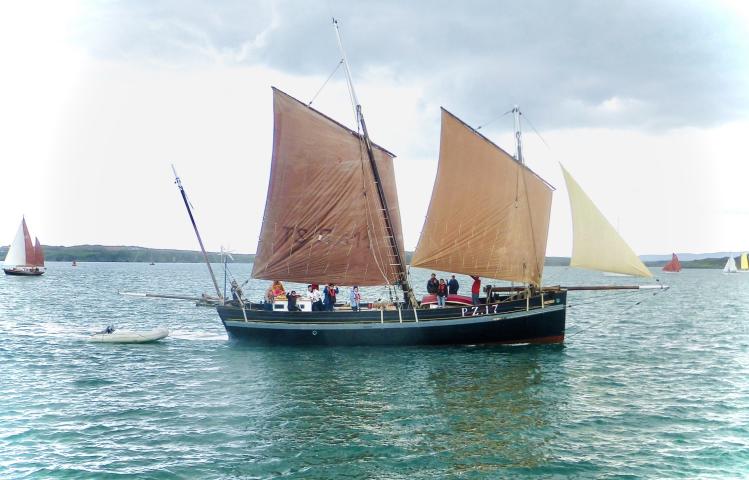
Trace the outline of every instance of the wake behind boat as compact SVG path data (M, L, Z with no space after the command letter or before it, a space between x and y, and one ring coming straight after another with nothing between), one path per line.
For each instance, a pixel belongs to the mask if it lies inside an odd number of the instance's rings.
M157 328L149 331L138 331L122 330L109 326L104 330L91 335L88 340L95 343L148 343L157 341L167 337L170 331L164 327Z
M33 244L24 217L22 220L4 261L3 269L6 275L23 276L39 276L45 273L44 251L37 237Z

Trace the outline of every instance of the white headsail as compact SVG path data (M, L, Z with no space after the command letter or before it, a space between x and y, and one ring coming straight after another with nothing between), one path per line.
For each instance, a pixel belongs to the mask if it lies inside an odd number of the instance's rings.
M23 218L12 243L8 251L4 262L4 266L11 267L28 265L28 257L33 255L33 249L27 253L27 242L30 246L30 239L25 222Z
M573 251L570 266L602 271L647 277L652 277L652 273L643 263L610 223L606 219L565 168L561 165L568 191L572 213L573 227Z
M734 257L730 254L729 256L723 270L724 273L733 273L737 272L737 268Z

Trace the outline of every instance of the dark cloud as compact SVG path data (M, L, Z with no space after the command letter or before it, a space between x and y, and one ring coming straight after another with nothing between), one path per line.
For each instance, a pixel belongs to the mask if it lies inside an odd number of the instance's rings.
M80 27L80 40L96 55L171 63L199 62L219 58L242 65L260 63L294 74L328 74L339 57L330 19L333 14L340 18L349 59L358 78L376 69L391 71L394 83L422 85L430 103L443 104L476 126L495 117L517 102L539 128L598 126L656 129L686 126L709 126L745 117L749 111L749 27L718 3L663 0L606 2L591 0L546 1L402 2L396 0L372 2L263 2L151 1L91 4Z

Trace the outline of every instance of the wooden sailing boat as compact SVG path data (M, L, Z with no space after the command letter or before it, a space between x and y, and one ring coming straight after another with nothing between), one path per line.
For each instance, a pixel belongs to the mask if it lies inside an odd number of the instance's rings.
M682 268L679 260L676 254L672 252L672 258L670 262L665 265L661 270L665 272L672 273L680 272Z
M403 292L404 298L381 310L317 312L290 312L269 310L258 304L217 306L217 310L230 336L255 343L362 345L521 343L561 342L564 336L566 292L559 290L512 300L507 294L483 299L480 305L421 310L407 281L392 154L357 133L274 88L274 147L269 188L261 234L252 274L253 278L352 285L389 285ZM502 152L447 112L443 111L443 131L438 178L432 203L435 209L445 200L439 195L441 178L458 165L461 142L468 141L490 169L512 168L528 182L537 196L526 198L525 182L521 182L522 212L539 202L542 208L550 208L551 189L545 182L506 154L502 166L490 165L492 159ZM480 267L477 252L465 262L466 268L453 270L538 282L541 273L548 225L548 210L538 215L536 240L529 246L511 231L497 241L517 250L517 260L510 263L492 262L490 267ZM500 225L493 223L502 207L486 209L484 224L480 215L467 219L478 228L460 238L480 242L517 224L529 235L533 229L521 212ZM457 253L441 258L430 253L438 237L423 236L414 258L414 265L448 262L458 267ZM426 229L438 228L437 216L430 213ZM487 201L499 189L486 188ZM496 181L516 184L514 177L510 183L500 174ZM330 165L334 168L320 169L320 165ZM497 253L503 260L510 256Z
M740 263L740 267L738 271L742 273L745 273L749 272L749 261L748 256L746 252L745 252L741 254Z
M726 263L723 270L724 273L737 273L738 271L736 265L735 258L731 255L729 255Z
M5 258L3 269L7 275L26 276L38 276L45 273L44 258L44 251L37 237L32 245L30 235L24 218L23 218L12 243Z
M522 284L518 287L487 287L477 306L449 305L445 308L422 308L409 285L403 246L392 153L370 141L344 54L343 62L361 134L348 128L274 87L274 134L271 173L260 237L252 273L252 278L338 285L384 285L403 294L403 300L393 298L385 308L323 312L287 311L282 305L235 302L217 306L217 311L230 337L257 344L390 345L487 344L498 343L558 343L564 340L567 290L603 289L599 287L541 287L553 187L523 164L519 128L515 158L443 108L438 171L425 224L411 264L417 266L506 280ZM573 264L587 268L647 276L651 274L565 171L573 212L575 241L584 243L573 250ZM600 253L595 239L606 241L611 252ZM640 286L616 287L636 290ZM476 174L487 181L476 182ZM520 111L515 109L517 126Z

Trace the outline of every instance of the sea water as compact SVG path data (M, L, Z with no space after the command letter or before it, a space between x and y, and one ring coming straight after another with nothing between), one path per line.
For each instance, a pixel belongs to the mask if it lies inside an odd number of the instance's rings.
M119 295L118 290L193 295L213 290L204 264L149 264L49 263L47 274L40 278L0 277L0 478L524 478L737 478L749 475L749 274L726 275L717 270L688 270L658 277L672 288L665 292L570 292L565 345L542 346L341 348L250 347L229 342L215 310L184 301L136 298ZM168 326L173 334L160 343L141 345L91 344L85 336L110 324L131 330ZM549 266L544 273L547 284L631 283L639 281ZM268 282L251 281L244 286L248 296L260 299ZM230 273L242 282L250 275L248 265L230 265ZM423 292L429 271L413 271L417 291ZM386 291L364 288L365 301L388 296ZM458 275L462 292L469 292L470 279ZM223 268L215 266L223 290Z

